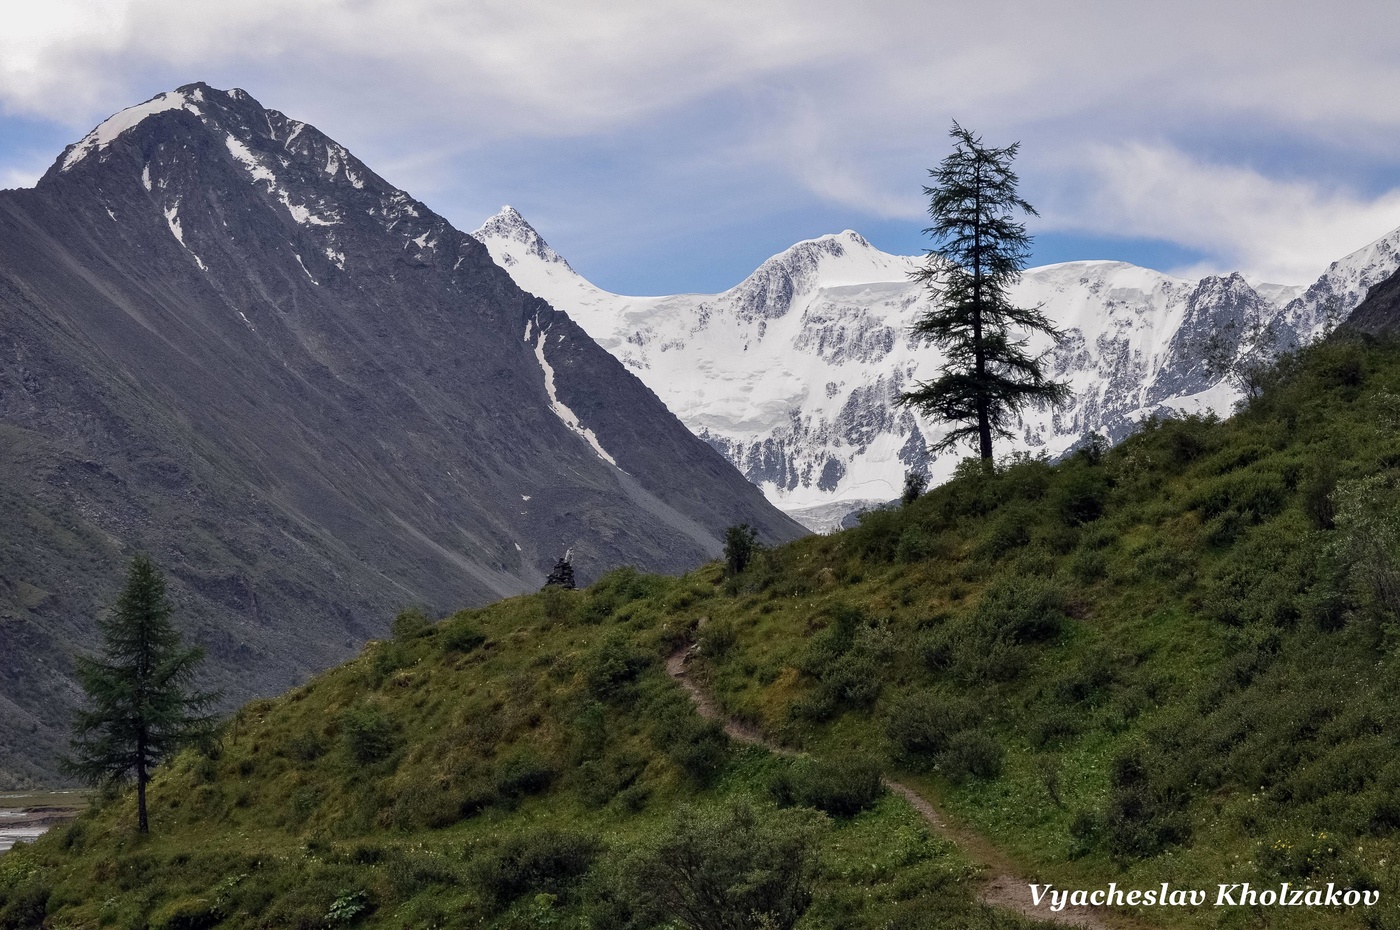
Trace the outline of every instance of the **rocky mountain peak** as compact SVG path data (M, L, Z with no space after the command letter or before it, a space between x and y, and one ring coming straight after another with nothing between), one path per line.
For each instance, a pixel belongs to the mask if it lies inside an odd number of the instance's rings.
M557 264L572 271L568 264L539 234L514 207L507 205L470 234L479 241L497 240L501 247L496 250L498 262L507 268L519 261L512 250L519 249L526 255L550 264Z
M167 92L111 116L63 153L37 186L71 201L74 207L128 228L158 215L189 261L206 276L237 270L247 261L242 249L232 247L231 230L252 228L279 266L319 286L346 270L358 248L386 232L398 245L402 260L413 266L444 265L452 269L467 261L476 268L489 261L484 251L424 205L382 179L345 148L310 125L263 106L243 89L222 90L198 82Z
M799 299L824 287L881 280L904 280L907 276L907 265L887 261L892 257L879 252L868 241L851 229L800 242L766 260L746 279L726 294L734 298L741 319L772 319L787 314Z

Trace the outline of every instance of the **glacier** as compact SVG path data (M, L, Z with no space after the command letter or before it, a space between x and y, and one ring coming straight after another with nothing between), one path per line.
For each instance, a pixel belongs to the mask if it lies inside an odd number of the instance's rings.
M937 349L911 338L909 327L929 306L924 288L908 277L923 258L883 253L853 230L801 242L768 259L738 285L721 293L641 297L612 294L585 280L514 208L505 207L473 233L520 287L564 311L656 393L690 430L724 454L777 506L815 531L829 531L851 512L899 497L906 470L923 471L934 484L947 479L966 452L928 453L945 428L896 402L901 392L936 375L943 358ZM1011 442L1001 441L997 451L1059 457L1097 434L1116 442L1151 415L1228 413L1242 394L1204 362L1206 340L1226 338L1228 351L1245 352L1245 334L1271 326L1282 349L1312 341L1356 307L1370 288L1400 267L1400 229L1333 263L1308 288L1249 281L1239 273L1191 280L1117 261L1075 261L1027 269L1010 294L1019 306L1039 306L1065 336L1056 348L1043 336L1030 340L1031 349L1045 352L1048 375L1069 383L1075 394L1069 405L1024 410Z

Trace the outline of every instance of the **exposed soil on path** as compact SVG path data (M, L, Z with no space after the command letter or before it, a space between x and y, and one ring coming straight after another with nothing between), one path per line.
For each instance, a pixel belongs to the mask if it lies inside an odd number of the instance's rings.
M907 784L886 777L882 779L887 789L903 797L934 830L953 841L971 858L986 870L987 879L979 898L985 904L1014 911L1027 917L1064 926L1095 930L1125 930L1141 926L1098 908L1068 907L1058 912L1050 910L1048 899L1039 907L1033 906L1028 881L1014 873L1005 855L980 836L954 823L934 803ZM700 716L721 723L726 734L735 741L764 748L775 753L788 756L799 755L794 750L771 743L755 728L723 715L713 700L688 674L687 663L693 654L694 644L686 644L674 651L666 660L666 672L686 691Z

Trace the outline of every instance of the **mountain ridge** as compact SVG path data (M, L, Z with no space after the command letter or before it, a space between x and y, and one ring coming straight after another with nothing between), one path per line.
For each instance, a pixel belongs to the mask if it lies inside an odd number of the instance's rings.
M473 233L523 288L571 311L595 339L656 390L693 432L718 449L782 508L820 530L836 526L845 511L898 496L905 470L923 470L939 481L951 475L957 454L931 459L925 449L942 434L942 426L896 404L899 393L935 374L941 356L909 338L910 323L928 306L926 293L908 277L922 259L880 252L853 230L802 241L767 259L746 279L720 294L631 297L604 292L559 260L540 261L535 254L558 255L518 211L508 207ZM1205 348L1237 358L1255 349L1262 330L1271 333L1279 350L1294 348L1336 324L1372 285L1399 266L1400 229L1335 262L1308 288L1251 282L1237 273L1191 280L1120 262L1098 260L1060 263L1028 269L1010 294L1017 303L1041 306L1068 338L1046 357L1050 376L1071 382L1077 397L1063 410L1027 410L1007 451L1060 456L1096 432L1117 441L1152 413L1228 411L1241 392L1205 360ZM1042 337L1032 347L1051 349Z

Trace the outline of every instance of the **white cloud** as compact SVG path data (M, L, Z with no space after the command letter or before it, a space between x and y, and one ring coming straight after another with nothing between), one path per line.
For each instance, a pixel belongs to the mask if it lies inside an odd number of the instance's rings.
M543 0L300 0L246 0L236 3L183 0L53 0L26 12L6 13L0 37L0 98L12 112L76 119L131 97L137 77L174 69L193 69L192 79L239 69L279 84L288 82L325 93L341 87L399 121L436 114L447 119L491 116L481 132L572 133L606 128L751 77L840 52L838 38L826 24L808 18L798 0L773 0L760 6L708 0L669 2L560 3ZM770 28L775 16L784 27Z
M1309 181L1272 179L1248 168L1204 163L1170 147L1137 144L1114 147L1100 146L1088 152L1085 165L1086 180L1075 196L1064 197L1044 211L1045 227L1105 235L1130 236L1169 241L1216 255L1215 270L1233 269L1276 283L1310 283L1330 262L1400 226L1400 188L1370 199L1344 187L1328 187Z
M419 193L450 189L462 153L509 143L512 154L559 139L610 139L672 161L673 173L707 171L703 209L745 209L715 200L726 178L749 181L778 172L823 202L872 217L918 220L924 171L947 151L946 129L954 116L996 145L1022 138L1022 185L1042 207L1047 196L1064 225L1101 234L1169 239L1273 277L1294 278L1395 222L1392 197L1365 198L1348 175L1360 160L1374 175L1400 168L1400 100L1400 41L1388 3L1279 0L1268 5L1191 0L1168 3L881 0L669 0L94 0L47 0L42 4L6 3L0 13L0 111L62 121L78 136L109 113L187 80L245 87L265 103L316 123ZM1275 177L1245 167L1244 151L1268 153ZM580 215L597 210L578 189ZM1075 191L1079 204L1043 192ZM649 210L638 190L634 210Z

